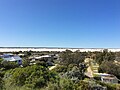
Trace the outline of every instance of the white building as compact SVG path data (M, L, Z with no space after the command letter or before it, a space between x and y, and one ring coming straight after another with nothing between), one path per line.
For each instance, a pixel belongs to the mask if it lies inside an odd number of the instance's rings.
M17 62L18 64L22 64L22 59L17 55L9 54L6 54L2 55L3 60L13 62Z
M98 73L98 74L100 77L102 82L109 83L113 83L117 84L119 80L116 76L110 74L102 73ZM97 73L96 72L96 74L97 74Z

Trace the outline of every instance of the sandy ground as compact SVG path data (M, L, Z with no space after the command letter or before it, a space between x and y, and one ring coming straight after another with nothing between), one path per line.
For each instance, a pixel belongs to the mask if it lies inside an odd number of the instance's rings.
M91 78L93 78L93 72L89 64L89 62L92 60L90 58L86 58L85 61L85 63L88 63L87 73L86 71L85 75Z
M86 75L92 78L93 76L93 70L92 72L90 65L87 69Z
M48 69L51 70L55 68L58 64L54 64L56 65L51 67Z

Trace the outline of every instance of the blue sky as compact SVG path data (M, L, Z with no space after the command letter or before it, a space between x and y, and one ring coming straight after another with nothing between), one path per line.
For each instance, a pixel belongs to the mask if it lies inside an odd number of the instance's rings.
M0 0L0 45L1 47L8 46L12 47L17 46L19 47L22 46L53 47L69 47L90 48L119 48L120 46L120 0Z

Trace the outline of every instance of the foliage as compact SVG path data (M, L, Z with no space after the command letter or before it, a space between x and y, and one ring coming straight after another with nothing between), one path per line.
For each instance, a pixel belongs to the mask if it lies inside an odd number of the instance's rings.
M29 66L30 62L31 61L23 59L22 62L22 64L24 67Z
M107 87L107 90L120 90L120 85L118 84L110 84L97 81L97 83L98 83L103 86Z
M26 51L26 56L28 56L32 55L32 51L28 51L27 53Z
M4 59L0 58L0 68L2 68L2 64L3 60Z
M4 81L3 81L1 73L0 74L0 90L2 90L4 87Z
M30 51L28 52L24 52L25 56L22 63L24 67L20 68L15 62L5 62L1 59L0 58L1 67L5 67L1 69L0 70L3 73L0 73L0 89L3 89L5 86L5 90L93 90L91 85L95 85L100 84L98 85L104 86L108 88L108 90L120 90L120 86L119 85L109 84L104 83L97 81L98 82L92 81L96 83L95 84L91 84L92 80L83 80L84 78L84 74L87 67L86 66L83 62L86 56L87 57L94 58L99 65L100 63L99 72L101 72L113 74L118 77L120 77L120 66L116 64L113 62L115 59L115 55L116 53L110 52L109 53L106 49L102 52L87 52L89 53L79 51L73 52L69 50L64 51L66 52L61 52L57 53L60 55L59 61L60 59L60 64L57 65L55 69L49 70L47 64L46 66L46 61L48 60L43 59L45 60L35 61L36 65L33 65L29 66L29 59L28 61L29 56L35 55L36 53L39 55L46 55L54 52L34 52ZM117 52L117 56L120 56L119 53L118 54ZM5 72L5 76L4 74Z
M115 75L116 76L120 79L120 66L111 61L104 61L100 66L99 68L99 72L103 72L106 73L104 72Z
M82 80L84 77L85 68L81 67L81 64L79 67L75 66L72 68L72 70L65 73L65 76L72 80L72 81L76 83L80 81L78 80Z
M35 61L36 64L39 65L46 67L48 67L47 63L44 61Z
M81 80L80 82L76 84L76 90L89 90L90 88L89 83Z
M111 52L109 52L106 50L105 50L102 52L96 53L95 57L94 57L96 61L99 65L104 61L114 61L115 59L115 53Z
M1 59L0 57L0 64L3 60L2 57Z
M84 61L86 54L84 54L78 51L74 52L70 51L71 50L66 50L66 51L61 53L60 56L61 64L64 64L68 66L70 64L75 64L79 65L79 63L82 63Z
M69 79L66 79L64 78L60 80L60 86L61 90L74 90L74 86L73 82Z
M67 66L62 65L58 65L55 69L52 69L58 73L62 73L63 71L63 73L67 72Z
M42 66L32 65L34 66L30 66L23 68L18 68L11 70L7 73L6 72L5 79L6 77L6 82L7 82L11 83L8 85L13 85L21 87L24 86L30 88L41 88L47 85L47 83L51 81L52 82L57 82L57 79L60 79L56 76L58 75L54 72L49 71L48 69Z
M16 62L4 61L1 63L3 65L1 66L7 70L10 69L15 69L13 68L19 67L18 63Z
M75 88L74 84L70 79L66 78L61 78L59 82L60 83L49 83L47 89L43 89L46 90L74 90Z

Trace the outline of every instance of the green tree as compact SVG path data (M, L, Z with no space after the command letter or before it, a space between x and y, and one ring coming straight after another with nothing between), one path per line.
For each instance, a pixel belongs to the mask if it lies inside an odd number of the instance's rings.
M74 88L74 84L70 79L62 78L64 79L60 79L60 86L61 90L74 90L75 86Z
M107 52L109 51L106 49L104 50L102 51L104 52L97 52L95 56L94 57L95 61L100 65L103 61L114 61L115 59L115 53L111 52Z
M47 87L43 89L46 90L75 90L75 88L74 84L70 79L66 78L60 78L59 83L49 83Z
M4 83L3 78L1 72L0 75L0 90L3 90L4 86Z
M58 73L62 73L63 71L63 73L67 72L67 66L62 65L58 65L57 67L52 70L56 71Z
M71 64L75 64L79 65L80 62L81 64L84 60L87 54L82 52L77 51L75 52L71 52L73 51L66 50L66 51L61 53L60 56L61 65L62 64L69 66L67 65Z
M22 62L22 64L24 67L29 66L30 62L31 61L23 59Z
M18 64L17 62L4 61L1 63L1 64L2 64L2 67L8 70L9 69L13 69L20 66Z
M56 83L59 78L57 75L58 74L52 71L49 71L48 68L42 67L44 66L32 65L34 66L29 66L21 68L16 68L12 70L9 71L9 72L5 74L5 80L7 83L8 81L10 86L13 85L20 87L26 86L25 87L36 89L34 88L41 88L45 86L48 86L46 85L50 82Z
M2 68L2 64L3 60L4 59L0 58L0 68Z
M89 83L81 80L78 84L77 82L76 89L77 90L91 90L90 87Z
M112 61L105 61L100 65L99 70L99 72L107 73L112 74L116 76L120 79L120 66L116 64Z

